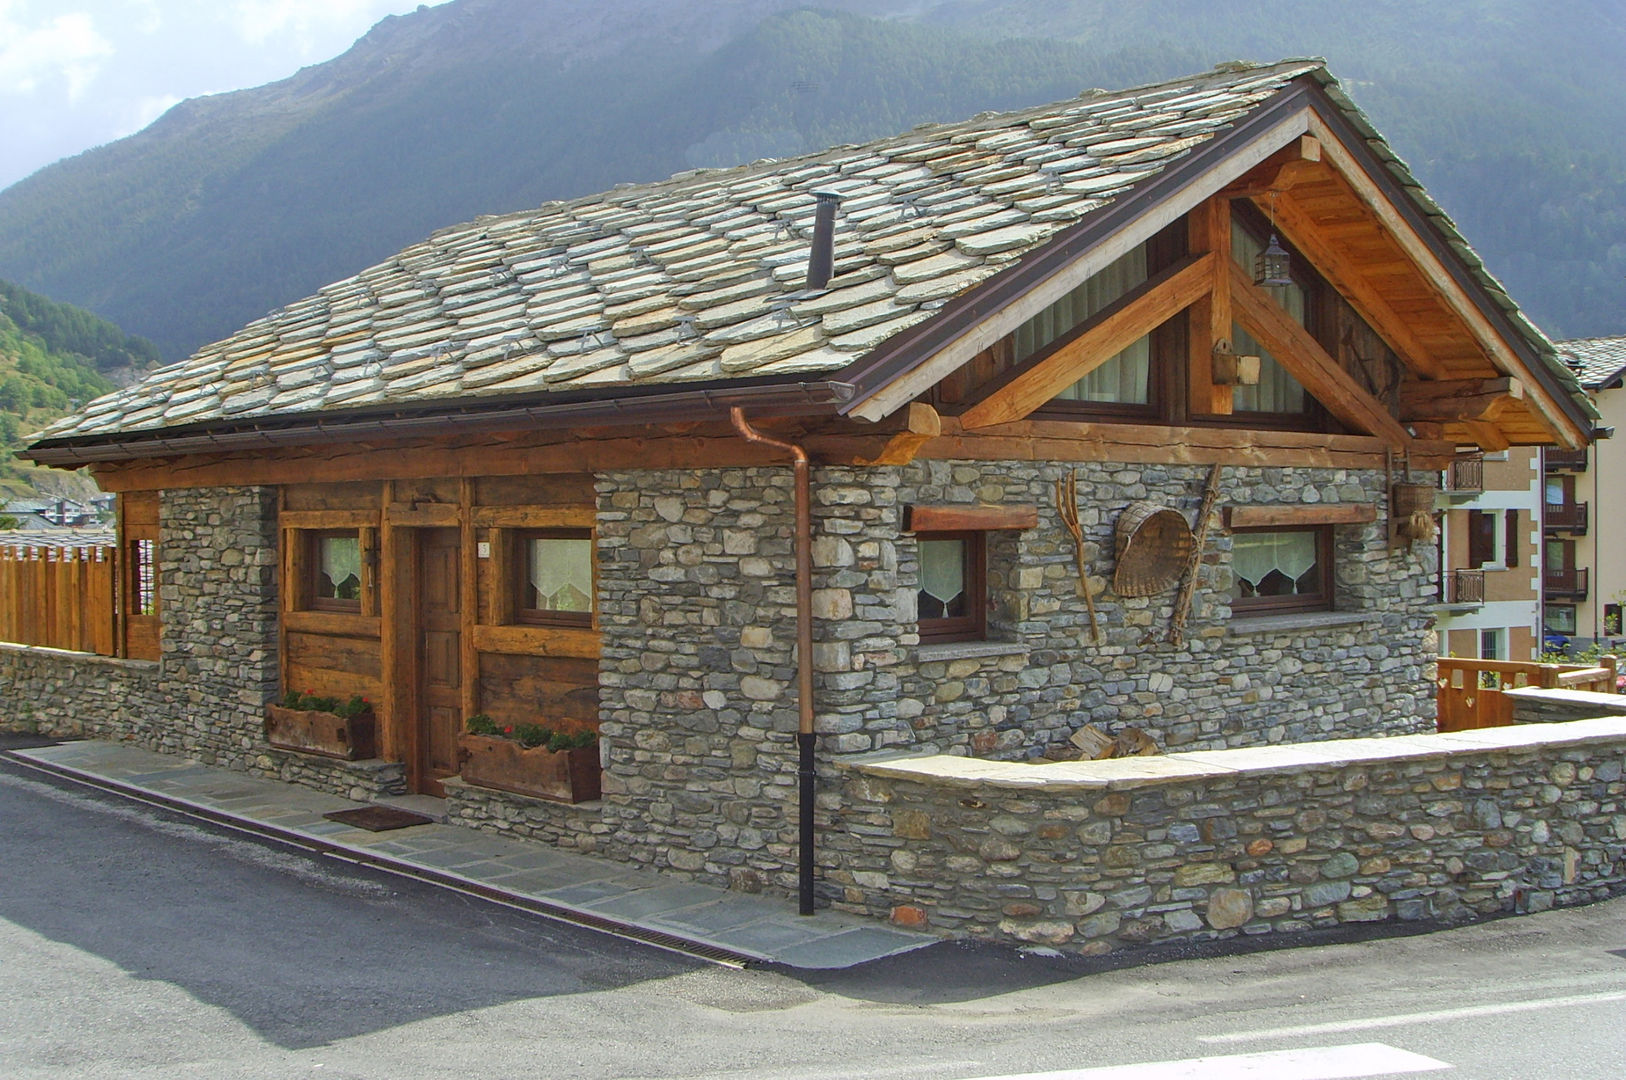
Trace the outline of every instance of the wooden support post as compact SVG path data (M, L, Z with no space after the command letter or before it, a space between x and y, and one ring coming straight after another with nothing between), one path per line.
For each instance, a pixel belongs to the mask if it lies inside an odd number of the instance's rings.
M1188 410L1194 415L1230 415L1233 411L1231 386L1217 384L1213 375L1213 352L1221 342L1229 343L1232 335L1232 317L1228 274L1223 269L1230 259L1230 200L1217 196L1194 208L1188 218L1188 244L1193 254L1217 253L1216 270L1209 293L1195 302L1191 308L1188 359Z

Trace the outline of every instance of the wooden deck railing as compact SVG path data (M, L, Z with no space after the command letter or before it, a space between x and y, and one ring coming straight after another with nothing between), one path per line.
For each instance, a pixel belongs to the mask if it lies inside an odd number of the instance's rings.
M0 546L0 641L111 655L117 652L117 578L114 548L101 546L72 548L25 545Z
M1604 655L1597 666L1450 658L1439 658L1437 681L1437 731L1443 732L1512 725L1512 703L1502 691L1527 686L1584 690L1608 693L1616 692L1616 657Z

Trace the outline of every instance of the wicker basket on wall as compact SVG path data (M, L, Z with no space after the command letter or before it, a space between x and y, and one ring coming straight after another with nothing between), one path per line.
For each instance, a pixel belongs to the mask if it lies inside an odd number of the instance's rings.
M1116 567L1114 575L1114 589L1120 596L1137 597L1157 595L1175 587L1185 572L1194 544L1192 532L1184 516L1174 509L1149 502L1134 502L1119 515L1115 528Z

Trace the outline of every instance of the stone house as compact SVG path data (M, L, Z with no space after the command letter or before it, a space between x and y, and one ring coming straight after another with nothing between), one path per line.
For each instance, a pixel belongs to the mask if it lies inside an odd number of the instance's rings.
M852 764L893 749L1022 761L1061 747L1080 725L1140 729L1165 749L1215 750L1432 729L1436 548L1403 537L1394 485L1442 469L1462 446L1586 445L1596 418L1545 337L1523 318L1462 238L1316 60L1249 66L940 126L801 158L691 174L450 228L107 397L42 433L28 454L40 463L86 467L121 498L130 573L157 582L145 647L120 660L0 649L3 722L114 738L358 796L400 790L444 794L453 817L745 889L769 888L883 913L922 867L905 852L912 825L881 829ZM603 798L571 806L500 793L459 780L458 730L473 714L597 729ZM378 704L377 758L349 763L270 748L262 732L263 705L287 689L365 695Z

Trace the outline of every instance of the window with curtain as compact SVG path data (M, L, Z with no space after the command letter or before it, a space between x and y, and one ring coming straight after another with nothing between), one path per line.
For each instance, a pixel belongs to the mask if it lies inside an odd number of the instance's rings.
M1232 324L1233 350L1240 355L1258 355L1261 359L1261 372L1257 386L1233 386L1233 409L1238 412L1301 413L1309 408L1309 399L1302 385L1239 324ZM1233 216L1231 232L1231 254L1237 264L1251 272L1256 258L1265 248L1266 242ZM1285 285L1266 289L1291 317L1302 326L1309 326L1309 293L1302 284Z
M1023 324L1014 332L1014 359L1019 362L1036 355L1148 278L1148 255L1145 243L1124 255ZM1055 401L1111 404L1148 405L1151 401L1151 340L1149 334L1109 359L1057 395Z
M986 633L986 559L983 533L973 532L923 533L919 536L920 583L916 598L920 640L924 643L983 639Z
M353 530L343 531L317 531L309 533L311 579L309 587L310 606L314 608L344 611L360 611L362 560L359 534Z
M1233 578L1233 611L1239 614L1303 610L1330 610L1332 598L1330 526L1314 526L1309 528L1269 530L1239 530L1233 534L1232 561Z
M585 625L591 622L594 592L593 569L593 543L590 530L525 530L516 532L516 600L514 608L518 622Z

